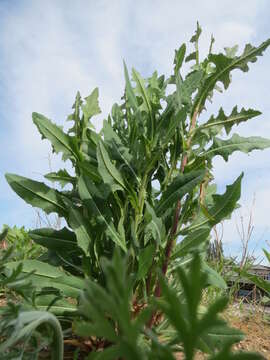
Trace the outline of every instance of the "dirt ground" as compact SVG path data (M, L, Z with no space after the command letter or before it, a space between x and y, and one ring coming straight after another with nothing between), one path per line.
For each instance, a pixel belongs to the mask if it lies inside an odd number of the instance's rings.
M269 308L265 308L257 306L248 305L244 304L242 308L235 304L228 309L225 314L225 318L229 321L232 326L237 328L247 335L244 340L237 344L236 349L239 350L254 351L258 352L262 355L268 360L270 360L270 319Z
M229 307L224 314L224 317L232 327L234 327L242 331L246 336L244 340L237 344L234 348L237 351L248 351L257 352L261 354L266 360L270 360L270 309L244 304L240 306L239 304L234 304ZM207 356L197 352L195 359L200 360L207 359ZM180 354L177 356L177 360L181 360L185 358ZM266 319L267 315L269 318L268 322Z

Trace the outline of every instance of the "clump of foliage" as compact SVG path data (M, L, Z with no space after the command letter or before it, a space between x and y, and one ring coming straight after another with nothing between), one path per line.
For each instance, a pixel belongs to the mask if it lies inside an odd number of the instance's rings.
M146 80L133 68L131 80L125 64L124 69L126 84L122 102L114 105L99 134L95 131L91 122L93 117L100 113L97 88L83 100L77 92L72 114L66 119L74 125L66 132L41 114L33 113L33 120L42 136L51 142L54 153L62 153L63 161L69 160L73 168L73 174L64 169L45 175L46 179L59 183L62 187L61 192L43 183L13 174L7 174L6 179L14 191L30 205L41 208L46 214L55 213L64 218L68 226L61 229L41 228L29 231L29 236L36 243L46 248L48 252L39 260L24 260L22 272L30 274L31 281L38 291L48 288L57 290L59 295L54 301L55 293L44 297L42 306L53 304L49 309L63 319L75 319L75 332L94 342L90 359L114 359L118 358L141 359L173 359L173 353L182 349L187 359L192 359L197 349L210 353L213 359L242 359L242 355L231 355L230 348L236 333L218 319L217 314L225 307L225 301L217 300L202 317L197 314L203 288L210 285L226 289L225 281L205 262L211 228L232 214L240 197L243 173L232 184L228 185L224 194L217 194L212 172L214 157L221 156L226 162L234 151L248 152L270 146L270 140L259 137L241 137L237 134L229 135L234 126L260 115L260 111L234 107L228 115L221 107L218 114L209 116L209 120L203 122L200 116L205 111L207 102L213 98L215 91L221 91L220 84L227 90L231 82L231 72L237 69L245 73L269 45L270 39L257 47L247 44L242 54L237 55L237 48L225 49L225 53L212 53L213 39L207 57L200 62L198 45L201 29L199 25L191 41L196 50L187 56L185 43L175 53L173 74L167 79L156 72ZM184 77L182 68L184 63L194 62ZM18 266L17 261L6 264L6 270L10 271ZM244 355L246 359L257 359L256 355ZM163 335L167 340L163 343L158 340ZM168 86L174 90L168 94ZM225 130L228 139L222 135Z
M0 312L0 347L1 359L5 360L14 359L37 359L39 352L45 347L52 344L52 359L63 359L63 336L61 326L57 318L52 314L47 311L36 311L35 306L35 299L38 295L31 282L30 278L32 273L23 274L22 269L23 265L19 261L16 268L9 272L4 272L6 263L15 257L13 247L1 250L0 257L0 287L15 292L17 296L16 300L10 296L5 296L6 306L1 305ZM0 241L5 240L8 233L8 228L6 227L0 235ZM18 302L18 296L25 300L24 306Z
M12 247L13 249L12 253L13 259L17 261L29 259L36 259L44 253L44 249L39 245L34 242L29 235L28 231L23 227L18 228L17 226L11 227L4 225L3 228L3 234L5 234L1 243L1 248L6 249Z

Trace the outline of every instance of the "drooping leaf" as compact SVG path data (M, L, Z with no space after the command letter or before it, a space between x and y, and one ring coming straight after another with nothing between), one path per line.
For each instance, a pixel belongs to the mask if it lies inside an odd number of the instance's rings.
M39 207L48 214L54 212L58 213L61 216L66 216L67 210L65 205L61 197L61 195L58 191L51 188L41 182L35 181L18 175L12 174L6 174L5 176L7 181L13 190L23 199L29 204L35 207Z
M201 155L211 160L214 156L219 155L223 157L225 161L229 161L228 160L229 155L236 151L240 151L245 153L249 153L253 150L261 150L270 147L270 140L265 138L253 136L251 137L241 137L237 134L234 134L231 138L227 140L223 140L218 138L214 138L212 146L208 150Z
M45 247L49 249L56 250L60 250L64 251L76 248L76 235L65 227L61 230L57 230L50 228L41 228L29 231L29 235L32 240L36 243Z
M99 172L103 179L104 183L110 185L113 191L118 190L122 190L126 188L121 174L111 161L107 151L104 146L102 142L99 142L97 149L98 169Z
M62 188L66 186L67 184L71 184L74 185L76 181L76 178L71 176L67 171L66 169L62 169L57 172L51 172L45 175L44 177L49 180L53 182L58 182L61 186Z
M207 275L207 283L210 285L212 285L221 289L227 289L227 285L224 279L221 274L220 274L212 268L204 261L202 263L202 271L204 271Z
M241 274L241 276L257 286L259 288L263 290L269 295L270 295L270 283L269 281L262 278L262 277L255 274L252 274L247 271L243 271L242 269Z
M156 208L156 215L160 216L169 208L174 205L177 201L179 199L184 195L192 191L195 186L202 182L205 175L205 171L199 171L193 171L189 173L185 174L181 174L176 177L163 194Z
M44 116L40 114L34 112L32 115L34 124L36 125L43 138L47 139L52 143L53 151L57 153L62 152L63 156L62 157L64 161L68 159L74 160L78 160L80 157L77 146L75 138L64 133L62 129Z

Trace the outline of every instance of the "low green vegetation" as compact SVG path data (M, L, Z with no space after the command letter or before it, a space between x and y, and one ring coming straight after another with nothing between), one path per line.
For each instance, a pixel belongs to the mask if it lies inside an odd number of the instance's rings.
M2 232L3 236L4 234L1 244L1 249L7 249L11 247L13 248L12 255L14 260L18 261L22 260L31 259L36 259L41 256L45 252L44 248L34 242L31 238L27 230L23 227L19 228L15 226L11 228L10 226L4 225Z
M232 346L243 338L243 334L227 325L219 316L228 303L223 294L202 311L201 304L204 289L211 287L226 291L226 283L221 275L207 264L207 251L212 228L231 215L240 198L243 173L221 194L217 193L213 172L213 159L220 155L226 162L234 151L248 152L270 147L270 140L256 136L242 137L231 131L239 124L260 115L258 110L234 107L227 115L221 107L217 115L206 115L207 102L213 100L215 92L228 88L231 82L231 73L235 70L246 72L270 44L269 39L257 47L246 45L242 54L237 54L237 47L225 49L225 53L214 54L212 37L208 56L201 61L199 55L199 39L202 29L198 26L190 41L196 50L187 55L185 43L175 53L173 72L168 78L155 72L148 78L143 78L134 68L130 76L124 63L125 89L121 103L114 105L100 132L96 132L92 124L93 117L100 113L97 88L85 100L77 93L72 113L67 120L72 124L66 132L43 115L33 112L33 121L42 137L50 141L53 153L61 153L63 160L72 165L72 169L67 168L45 175L46 180L59 183L59 190L44 183L13 174L6 174L6 179L13 190L29 204L49 214L54 213L65 220L66 226L59 230L51 228L40 228L29 231L27 236L46 251L40 256L26 256L3 262L1 281L6 282L12 277L16 283L9 287L21 297L21 305L10 303L2 311L0 322L2 344L0 350L3 358L37 359L37 353L49 345L52 350L51 359L63 359L63 338L76 341L78 345L73 358L102 359L174 359L177 352L182 352L187 360L193 359L198 350L210 355L210 359L261 359L260 355L232 352ZM32 285L25 289L26 280ZM190 71L184 69L191 62Z

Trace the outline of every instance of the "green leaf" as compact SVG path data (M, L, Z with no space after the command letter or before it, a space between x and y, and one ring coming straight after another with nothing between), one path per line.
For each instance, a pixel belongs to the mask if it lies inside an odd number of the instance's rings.
M13 190L23 199L29 204L35 207L39 207L48 214L54 212L58 213L61 216L66 216L67 210L62 200L61 195L57 190L52 189L43 183L36 181L20 176L13 174L6 174L5 176L7 181Z
M125 62L124 63L124 70L126 85L126 94L129 102L134 112L137 112L138 108L138 105L135 93L134 92L130 81L127 68Z
M0 234L0 241L2 242L6 237L9 231L9 230L8 226L7 228L4 228L2 232Z
M236 45L232 47L224 47L225 52L226 56L230 58L234 58L235 57L239 47L237 46L239 45Z
M192 95L200 86L204 73L202 70L195 70L188 74L185 80L181 81L178 76L178 81L176 81L177 89L177 93L179 105L184 104L184 105L188 105L188 107L190 107L192 103Z
M105 230L107 234L111 239L113 241L118 245L125 251L127 250L125 240L116 230L114 225L111 220L107 220L103 214L103 209L100 209L98 203L94 199L93 194L94 186L88 178L84 176L79 177L78 187L80 196L90 210L94 211L94 215L97 216L99 221L105 226Z
M201 244L205 242L208 237L210 233L210 228L208 227L202 227L190 233L188 233L188 234L181 242L176 245L173 253L171 259L173 260L186 255L192 252L193 251L198 251Z
M74 231L76 235L78 245L83 251L86 255L88 255L90 246L93 242L94 240L92 237L91 231L90 224L83 216L79 210L71 206L69 210L69 224Z
M270 253L268 252L264 249L263 250L263 251L269 263L270 263Z
M43 138L47 139L52 143L53 151L57 153L62 152L64 156L62 157L64 161L68 159L74 160L78 160L80 157L78 149L75 138L65 134L61 128L42 115L34 112L32 115L34 124L36 125Z
M147 224L145 228L145 245L148 241L150 236L158 245L161 245L166 234L165 226L164 225L161 218L160 218L156 215L155 211L148 202L145 203L146 207L146 210L144 216L144 218Z
M241 192L241 183L243 176L243 172L236 180L232 185L226 186L226 191L223 195L215 194L211 196L212 200L212 204L207 207L208 213L211 216L207 216L201 209L197 216L192 223L192 224L181 231L181 234L186 234L189 232L199 228L203 226L208 226L211 228L222 220L228 217L232 212L236 208L237 202L240 198Z
M139 259L138 270L136 278L138 280L140 280L144 278L148 272L153 262L153 260L155 252L155 245L151 244L153 245L149 245L141 251L139 255Z
M185 62L193 61L191 60L196 60L196 52L195 51L191 53L187 56L186 55Z
M88 162L90 161L84 161L78 163L79 168L86 174L95 182L100 182L102 179L99 173L98 172L98 167Z
M134 177L137 181L139 184L139 179L134 170L132 166L132 157L130 153L128 147L124 146L120 138L109 123L108 122L104 120L103 125L104 142L106 143L110 150L110 153L113 158L114 159L119 161L126 165L130 171L130 172Z
M177 74L182 66L186 51L186 45L185 43L181 45L181 47L177 50L175 50L174 65L175 65L174 69L174 73Z
M72 249L76 248L76 236L74 232L72 232L65 227L61 230L57 230L50 228L41 228L29 231L29 235L32 240L36 243L45 247L49 249L55 250L59 250L63 251Z
M104 183L110 185L113 191L118 190L122 190L126 188L121 174L114 165L111 161L107 151L104 146L101 140L98 144L97 148L98 170L103 179Z
M67 184L71 184L74 185L76 181L76 178L72 177L66 170L67 169L63 169L56 172L51 172L45 175L44 177L49 180L53 182L58 182L61 186L62 188L66 186Z
M207 275L208 276L207 281L209 285L212 285L221 289L227 289L227 285L224 279L218 272L213 269L204 261L202 263L202 271L204 271Z
M41 289L45 287L53 287L60 290L65 296L75 297L75 298L79 296L81 291L84 287L84 280L74 276L68 275L63 271L56 267L40 261L36 260L25 260L21 262L23 263L22 273L34 273L29 276L29 278L34 286L38 289ZM6 271L11 271L18 266L18 261L14 262L10 262L5 265Z
M215 64L215 71L207 77L203 85L198 92L195 99L193 107L192 116L197 109L200 112L203 108L206 100L211 91L213 90L217 82L220 81L223 83L225 89L227 89L230 83L230 73L232 70L239 69L246 73L249 69L248 64L249 62L253 63L256 62L258 56L261 56L263 52L270 44L270 39L269 39L257 47L254 47L249 44L247 44L242 55L234 58L228 57L223 54L210 54L208 58L208 62Z
M198 170L200 171L193 171L189 173L185 174L181 174L176 177L163 194L156 208L156 215L160 216L169 208L171 208L177 201L179 199L186 194L192 191L195 186L202 182L205 175L205 171Z
M187 117L187 113L186 108L182 107L181 108L181 109L175 112L173 111L168 111L167 109L167 115L166 113L165 115L166 111L162 115L162 117L158 124L156 133L160 138L163 149L167 147L169 143L175 141L174 137L178 129L184 124ZM171 109L172 107L171 102L169 106Z
M197 27L195 33L191 38L190 41L192 43L197 43L202 32L202 28L200 26L198 20L197 23Z
M269 295L270 295L270 282L267 280L265 280L260 276L253 274L249 273L246 271L241 271L241 277L242 277L248 280L252 283L256 285L258 287L263 290Z
M227 136L228 135L233 125L237 125L261 114L261 112L256 110L250 109L247 110L243 108L238 112L237 106L235 106L232 111L230 115L227 116L224 112L223 108L220 108L218 115L215 117L212 115L210 119L204 124L200 126L195 129L195 134L194 138L200 139L203 135L209 140L214 136L220 133L223 127L225 128Z
M85 105L82 106L82 110L84 115L84 120L85 126L87 126L89 121L93 116L98 114L101 113L100 107L99 106L98 99L99 93L98 88L95 88L91 94L85 98Z
M225 161L229 161L228 160L229 155L236 151L240 151L246 153L248 153L255 149L260 150L265 149L270 147L270 140L265 138L253 136L251 137L241 137L237 134L234 134L231 138L227 140L223 140L218 138L214 138L212 146L205 152L199 155L208 159L212 159L214 156L219 155L223 157Z
M137 85L136 89L138 94L142 97L143 101L143 104L142 109L145 111L152 117L152 108L149 97L148 96L144 81L144 80L137 71L133 68L132 70L132 74L133 78Z
M40 311L47 311L48 307L50 306L50 307L49 310L52 313L58 316L65 316L70 315L70 313L78 312L77 311L77 306L69 301L65 299L61 299L54 301L55 297L55 295L40 295L42 296L38 296L35 300L35 307ZM49 306L52 304L53 301L53 305Z

